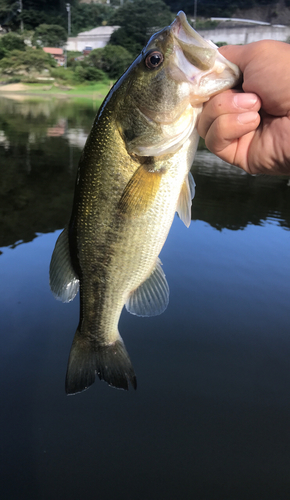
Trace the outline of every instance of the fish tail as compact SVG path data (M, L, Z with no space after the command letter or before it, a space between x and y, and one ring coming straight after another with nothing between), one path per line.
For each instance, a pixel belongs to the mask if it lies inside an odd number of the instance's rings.
M105 381L111 386L122 389L129 390L129 381L135 390L137 386L136 377L128 354L122 339L119 335L117 340L112 344L100 346L83 337L78 328L73 342L69 358L66 376L65 389L67 394L76 394L86 389L95 382L96 373L100 379Z

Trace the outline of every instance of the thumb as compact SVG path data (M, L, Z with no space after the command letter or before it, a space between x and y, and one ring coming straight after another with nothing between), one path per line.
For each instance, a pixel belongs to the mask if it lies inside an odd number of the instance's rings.
M243 82L242 87L245 93L254 92L261 98L263 109L269 114L276 116L285 116L289 114L290 110L289 79L289 75L287 69L290 65L290 45L286 43L272 40L263 40L242 46L229 45L220 48L220 52L224 57L237 65L243 73Z
M226 45L219 48L219 52L227 59L237 65L241 70L244 73L245 68L249 61L249 59L250 55L248 50L245 50L245 46L237 45Z

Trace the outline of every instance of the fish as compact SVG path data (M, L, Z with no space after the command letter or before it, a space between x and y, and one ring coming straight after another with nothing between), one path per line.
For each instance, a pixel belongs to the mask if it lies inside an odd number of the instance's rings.
M240 80L240 69L224 58L213 43L205 40L190 26L184 13L180 11L171 25L154 34L140 54L112 88L99 109L79 162L71 218L56 242L50 265L50 285L53 295L64 302L69 302L80 292L80 319L72 344L67 367L65 389L67 394L76 394L88 388L95 380L96 375L113 387L124 389L137 387L136 377L130 358L118 329L119 318L124 306L129 313L140 316L152 316L161 314L169 303L169 288L159 255L167 237L176 212L187 228L191 221L191 208L195 185L190 169L195 155L199 138L196 128L197 120L204 103L212 96L237 84Z

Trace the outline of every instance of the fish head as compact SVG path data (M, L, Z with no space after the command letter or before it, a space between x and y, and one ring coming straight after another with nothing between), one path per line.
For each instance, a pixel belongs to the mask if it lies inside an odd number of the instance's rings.
M202 104L212 96L226 89L233 87L239 82L241 75L239 68L234 64L225 59L218 51L218 47L198 34L188 23L185 15L181 10L172 24L153 35L141 53L123 77L127 80L125 101L122 107L123 131L130 130L128 151L144 155L161 154L175 150L188 137L195 125L196 119L202 108ZM172 134L176 137L175 144L165 147L166 136ZM148 148L150 144L161 144L161 149Z
M175 41L174 50L174 57L171 62L171 66L169 72L174 80L183 82L183 81L191 83L190 92L192 98L192 102L203 102L215 94L238 84L241 79L241 73L238 67L229 61L219 53L218 48L213 42L206 40L193 29L188 23L184 12L180 11L170 27L172 33Z

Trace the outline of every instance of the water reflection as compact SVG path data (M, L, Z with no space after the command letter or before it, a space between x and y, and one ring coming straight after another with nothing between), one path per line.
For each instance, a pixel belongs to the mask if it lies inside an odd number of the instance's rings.
M75 173L81 150L91 127L95 114L93 104L87 103L80 105L61 101L25 102L17 102L6 99L1 99L0 132L0 160L1 168L0 207L1 219L0 246L11 246L20 241L26 242L32 240L37 233L46 233L54 230L63 227L69 216L75 179Z
M176 217L161 257L171 292L169 307L163 315L153 318L138 318L123 312L120 327L138 378L138 390L126 393L112 389L97 381L89 391L68 399L64 392L64 380L68 355L78 319L78 299L67 305L55 300L49 290L48 267L54 244L70 213L76 167L84 138L89 131L96 111L92 108L62 102L22 103L1 100L0 152L1 170L0 199L0 246L3 253L0 257L0 360L1 494L4 499L49 500L53 498L119 500L127 499L150 500L234 500L283 500L289 498L290 336L289 186L286 178L251 177L219 161L204 151L198 153L193 171L197 187L192 213L193 222L188 230Z
M32 240L37 233L47 233L63 227L69 218L73 193L75 174L81 151L92 124L95 114L93 103L80 104L54 100L38 102L19 102L1 98L0 131L0 156L1 172L0 201L1 223L0 246L12 246L20 241L27 242ZM192 210L192 220L204 220L216 229L228 228L236 230L244 228L249 224L260 225L267 220L273 220L283 227L289 229L290 198L289 193L288 178L272 178L260 176L253 177L220 161L205 151L199 151L194 162L193 172L197 188Z
M220 230L224 228L235 230L242 229L250 224L261 225L267 220L273 219L283 227L289 229L290 219L290 190L288 177L250 176L240 169L231 166L206 151L198 151L193 168L196 185L196 195L192 210L192 218L206 221L213 227Z

